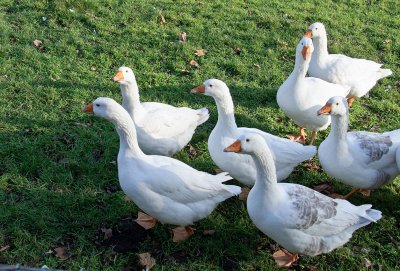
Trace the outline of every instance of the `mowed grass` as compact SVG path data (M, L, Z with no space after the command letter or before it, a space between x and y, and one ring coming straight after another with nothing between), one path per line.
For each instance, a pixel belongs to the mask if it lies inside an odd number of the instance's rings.
M159 101L179 106L208 107L211 114L210 119L198 129L191 142L198 154L192 160L187 149L183 150L174 156L198 169L214 173L215 167L207 151L207 139L217 120L215 103L210 97L190 94L190 89L209 78L223 79L230 88L236 108L236 121L239 126L256 127L279 136L298 131L296 127L276 105L276 91L293 69L295 46L309 24L319 20L327 26L329 51L382 62L393 71L393 76L380 81L367 98L356 101L351 111L351 129L382 132L399 128L400 77L399 8L397 1L263 1L259 0L245 1L144 1L20 1L2 0L0 6L0 247L10 246L0 253L0 263L21 264L38 267L45 264L51 268L74 270L138 270L137 253L150 252L158 263L152 270L275 270L275 264L270 254L276 250L275 242L256 229L247 215L245 203L233 198L223 203L207 218L196 223L197 232L190 240L178 244L171 242L170 225L158 225L136 251L115 254L110 247L96 245L94 241L100 229L115 227L125 216L135 217L138 210L134 203L127 201L118 184L116 161L118 149L118 137L111 124L104 120L81 112L82 106L101 96L111 97L121 102L119 87L111 79L119 66L125 65L134 69L143 101ZM350 199L355 205L369 203L383 212L383 218L377 223L357 231L349 243L331 253L315 257L301 257L296 270L366 270L366 258L375 270L399 270L400 214L400 187L398 178L391 184L376 191L368 199L358 195ZM348 192L350 188L337 182L319 170L299 165L286 181L312 186L324 181L331 182L338 192ZM72 256L62 262L49 250L60 246L67 247ZM182 43L177 40L181 31L187 32L187 41ZM205 57L194 56L195 49L206 49ZM216 230L213 236L203 236L202 232L209 229ZM316 145L328 134L329 129L319 134ZM200 68L193 68L188 63L193 59L199 63ZM35 38L42 42L41 49L32 45ZM160 11L167 23L160 25ZM235 53L234 48L241 48L241 54Z

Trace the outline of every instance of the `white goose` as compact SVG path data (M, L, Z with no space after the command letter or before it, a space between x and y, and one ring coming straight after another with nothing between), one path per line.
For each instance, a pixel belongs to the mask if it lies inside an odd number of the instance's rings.
M137 142L136 131L133 121L126 110L111 98L98 98L93 103L86 106L83 111L94 114L108 120L113 123L120 138L120 146L118 156L118 176L121 187L126 195L141 209L161 222L176 225L187 226L209 215L218 204L226 199L238 194L242 191L239 186L221 184L225 181L232 179L226 172L214 175L199 171L178 160L165 156L147 155L142 152ZM175 234L174 241L189 237ZM192 231L189 227L185 227L183 231L189 235ZM147 227L149 223L142 222L142 226ZM182 226L178 230L182 231Z
M329 82L350 86L351 90L349 96L350 107L356 96L357 98L365 95L372 89L379 79L386 77L392 74L391 69L382 69L380 64L370 60L353 58L340 54L328 54L326 27L321 23L317 22L309 26L309 27L304 36L312 38L316 49L312 56L308 72L309 72L310 76L320 78Z
M318 131L326 129L330 123L330 116L318 117L315 112L324 105L328 98L334 96L342 96L346 97L350 90L350 87L326 82L327 81L312 77L306 77L307 72L313 50L313 44L311 38L303 37L298 44L296 48L296 53L295 66L292 73L280 87L277 93L277 102L279 106L285 113L289 117L300 127L300 134L297 139L305 143L306 137L304 128L311 130L312 134L310 145L312 145L316 137Z
M140 103L137 83L134 74L130 68L126 67L120 67L113 80L120 83L121 94L123 98L122 105L128 112L136 125L138 140L140 148L147 154L154 154L167 156L171 156L182 149L191 139L197 127L209 118L209 114L206 108L197 109L197 110L186 107L175 107L167 104L152 102L148 102Z
M328 136L320 145L318 151L318 155L321 165L326 173L355 188L354 190L342 198L347 198L361 189L375 189L392 181L396 176L400 174L400 129L380 134L380 133L365 132L361 131L355 132L348 132L349 116L349 110L347 102L343 97L332 97L318 112L319 115L331 115L332 121L331 131Z
M234 106L229 89L223 81L215 79L208 79L203 84L193 89L191 93L201 93L213 97L217 105L218 113L218 120L216 125L210 135L208 141L208 149L212 159L220 169L228 172L233 177L243 183L250 186L254 185L256 178L256 170L255 163L252 157L241 154L224 152L223 149L238 137L241 133L250 131L260 134L272 147L273 157L278 173L278 180L286 179L296 166L303 161L312 158L316 153L316 148L313 146L307 146L282 138L270 134L257 129L242 127L238 128L235 121L234 112Z
M276 171L272 158L272 152L262 137L256 134L243 134L240 138L224 150L230 152L239 152L251 155L256 162L257 172L257 179L247 198L247 210L252 221L261 231L289 251L284 252L288 259L282 263L282 266L290 266L298 257L290 252L313 256L329 252L349 241L354 231L373 222L375 222L381 218L381 211L370 209L371 205L354 206L350 202L340 199L333 199L307 187L298 184L288 183L277 183ZM273 256L277 261L277 253Z

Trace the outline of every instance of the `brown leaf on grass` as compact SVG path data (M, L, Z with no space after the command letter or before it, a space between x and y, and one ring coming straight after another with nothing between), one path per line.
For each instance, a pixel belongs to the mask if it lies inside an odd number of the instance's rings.
M112 237L113 236L112 231L112 229L111 228L107 228L103 227L102 229L101 227L101 231L104 233L103 240L106 240Z
M214 171L216 174L221 174L219 173L225 172L223 170L219 168L215 168Z
M313 162L307 162L309 163L305 163L304 166L307 169L311 171L317 171L321 168L320 167L317 163Z
M196 56L200 57L205 55L205 50L203 49L197 49L195 53Z
M317 267L315 266L310 266L308 270L309 271L318 271Z
M372 264L370 260L366 258L364 258L362 262L365 267L367 268L371 268L372 266Z
M96 71L96 67L93 66L89 69L91 69L91 71Z
M166 23L166 21L162 13L162 11L159 12L160 20L160 24L162 25Z
M33 45L36 47L44 46L43 45L42 41L38 40L39 39L35 39L33 42Z
M139 264L147 269L146 270L146 271L151 269L156 263L154 258L152 258L150 253L146 252L147 253L142 253L138 254L139 258Z
M189 143L186 146L187 150L188 148L189 154L189 158L191 159L195 158L198 154L196 149Z
M203 233L204 236L211 236L215 234L215 230L204 230Z
M185 42L187 38L187 33L185 32L181 32L179 35L179 41L181 42Z
M253 66L253 68L255 68L259 69L261 66L258 64L254 63Z
M276 263L278 268L286 267L288 268L292 266L298 259L298 256L287 251L288 250L281 249L273 254L273 257Z
M332 184L327 182L323 182L318 184L314 186L313 185L313 189L321 193L328 195L333 193L334 191Z
M42 41L38 40L39 39L35 39L33 42L33 44L40 52L44 52L46 49L47 48L43 45Z
M234 52L238 55L240 55L242 51L243 50L239 47L235 48L234 47Z
M7 250L11 247L8 245L4 245L6 246L0 246L0 252L2 252Z
M191 72L185 69L184 69L180 71L182 72L181 73L184 75L189 75L190 73Z
M72 122L71 125L76 126L85 127L89 127L93 126L93 123L84 123L76 122Z
M70 258L71 256L70 252L69 252L68 248L64 247L58 247L53 250L57 253L54 255L62 261L64 261Z
M200 65L198 64L199 63L194 60L192 60L188 63L193 67L196 68L200 68Z

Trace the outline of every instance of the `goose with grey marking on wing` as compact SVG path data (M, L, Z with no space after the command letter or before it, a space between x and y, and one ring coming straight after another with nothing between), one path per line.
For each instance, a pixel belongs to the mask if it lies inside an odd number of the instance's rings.
M188 226L209 215L219 203L241 192L241 187L222 184L226 181L232 179L226 172L214 175L197 170L178 160L169 157L156 155L147 155L141 151L137 139L135 126L133 121L126 110L114 100L109 98L97 98L94 102L84 108L83 112L92 113L106 119L113 123L120 138L120 146L118 156L118 176L121 187L125 194L141 209L149 215L161 222L180 226L174 233L174 240L179 241L189 237L193 230ZM138 221L145 229L154 226L154 222L148 218Z
M207 108L193 109L186 107L175 107L167 104L154 102L140 102L138 87L134 73L129 67L120 67L114 77L114 81L120 84L121 93L123 98L122 105L128 112L136 125L138 141L141 149L147 154L152 154L170 156L179 151L186 146L191 139L197 127L203 123L210 117Z
M223 170L229 172L230 175L239 181L250 186L254 185L256 178L256 169L254 159L249 156L241 154L224 152L223 149L240 135L241 133L250 131L259 134L272 146L273 160L277 168L278 180L286 179L293 170L295 166L304 161L313 157L316 153L316 148L313 146L305 146L287 139L278 137L255 128L237 127L234 115L234 106L228 86L223 81L216 79L209 79L199 86L193 89L191 93L198 93L213 97L217 105L218 115L218 120L208 139L208 149L211 157L215 164Z
M329 82L350 86L351 90L349 94L349 100L350 106L356 97L361 97L365 95L374 87L378 80L391 75L392 71L389 69L382 69L380 64L373 61L364 59L352 58L342 54L329 54L327 44L327 35L325 27L322 23L316 22L309 26L305 34L305 36L313 39L315 50L313 53L308 71L309 75L315 77L320 78Z
M372 209L370 204L356 206L343 199L333 199L314 190L298 184L290 183L278 183L270 147L260 135L252 133L245 133L224 150L228 152L239 152L253 157L256 163L257 173L257 179L247 198L247 210L252 221L261 231L289 251L279 251L273 255L275 259L281 266L289 267L298 258L296 254L301 254L313 256L328 252L348 242L354 231L373 222L378 221L381 217L381 211Z
M276 96L278 105L290 119L292 119L300 128L300 133L295 139L305 143L306 137L305 128L312 131L312 136L309 144L312 145L316 137L318 131L326 129L329 125L331 120L329 116L318 117L315 112L325 104L326 100L333 96L341 96L346 97L350 90L350 87L331 83L325 81L314 77L306 77L312 53L314 49L313 44L310 38L303 37L298 44L296 48L296 53L295 66L291 74L279 88Z
M400 129L383 133L377 133L361 131L348 132L349 118L349 108L346 99L342 97L332 97L327 102L318 112L319 116L330 115L332 120L331 130L328 136L320 145L318 151L318 156L322 167L326 173L355 188L343 198L347 198L361 189L375 189L391 182L400 174Z

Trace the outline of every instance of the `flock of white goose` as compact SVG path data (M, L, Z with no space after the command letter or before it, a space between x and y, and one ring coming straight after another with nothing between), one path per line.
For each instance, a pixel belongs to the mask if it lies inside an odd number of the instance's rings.
M194 233L191 224L209 215L218 204L228 198L241 193L240 186L222 184L233 178L248 186L253 186L247 197L247 207L250 218L260 230L285 248L283 265L289 265L297 259L297 254L316 255L329 252L349 241L354 231L381 218L381 211L372 209L370 204L355 206L346 200L353 193L362 189L375 189L392 181L400 172L400 129L382 134L369 132L348 132L349 106L355 98L367 94L379 79L391 74L390 69L381 69L381 65L372 61L328 53L326 32L323 23L313 23L297 45L294 70L277 91L277 104L300 128L300 133L296 139L305 143L306 137L305 128L312 131L311 144L307 146L291 140L278 137L257 129L237 126L234 115L234 105L227 85L219 79L209 79L191 91L214 97L218 111L218 120L208 139L208 149L214 163L225 172L215 175L199 171L170 156L179 151L189 142L198 126L208 120L209 114L206 108L194 109L153 102L140 102L138 88L134 74L129 67L120 67L113 80L119 83L123 99L122 106L111 98L98 98L82 110L88 113L93 113L110 121L114 124L120 139L118 158L118 178L123 191L144 213L139 214L137 222L145 228L154 227L155 221L180 226L174 229L174 241L184 240ZM355 188L352 192L340 198L332 198L299 184L287 183L277 183L288 177L296 165L315 156L317 149L312 144L318 131L325 129L331 124L329 136L319 145L318 158L326 173ZM281 250L275 257L281 257Z

